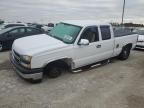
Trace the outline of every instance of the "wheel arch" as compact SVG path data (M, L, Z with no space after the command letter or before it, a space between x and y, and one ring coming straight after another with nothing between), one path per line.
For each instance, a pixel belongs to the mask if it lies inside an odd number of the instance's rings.
M128 47L131 49L133 45L132 43L129 43L125 45L124 44L123 48Z
M63 67L64 68L70 69L71 70L73 66L73 62L72 58L63 58L55 60L49 62L45 64L43 68L44 70L49 68L53 65L59 65Z

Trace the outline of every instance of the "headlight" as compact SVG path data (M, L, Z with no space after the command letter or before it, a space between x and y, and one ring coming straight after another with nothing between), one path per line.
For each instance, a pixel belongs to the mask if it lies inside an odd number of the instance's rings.
M21 65L27 68L31 68L31 61L32 57L30 56L29 56L23 55L25 56L21 56L20 59L21 62L20 63Z
M33 57L29 56L23 55L25 56L21 56L21 61L27 64L30 64L32 58Z

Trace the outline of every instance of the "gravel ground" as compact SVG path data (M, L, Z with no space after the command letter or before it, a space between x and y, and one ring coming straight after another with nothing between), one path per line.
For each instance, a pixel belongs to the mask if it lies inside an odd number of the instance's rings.
M129 59L125 61L113 60L113 62L106 65L76 74L66 73L60 77L55 79L51 79L45 78L43 82L39 84L32 84L25 81L18 77L12 67L10 63L8 58L9 52L4 52L0 53L0 108L144 108L144 51L132 51L131 55Z

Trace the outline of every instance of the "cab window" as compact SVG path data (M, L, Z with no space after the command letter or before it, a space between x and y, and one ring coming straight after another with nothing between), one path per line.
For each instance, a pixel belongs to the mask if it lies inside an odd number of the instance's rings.
M82 34L81 39L85 39L89 40L90 44L91 43L99 41L99 35L98 28L96 27L90 27L86 28Z
M110 26L100 26L101 33L102 39L102 40L106 40L111 39L111 35Z

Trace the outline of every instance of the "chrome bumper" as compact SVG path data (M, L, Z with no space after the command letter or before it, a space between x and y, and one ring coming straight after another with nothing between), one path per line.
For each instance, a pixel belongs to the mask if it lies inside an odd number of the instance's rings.
M42 79L43 75L43 72L31 74L24 74L20 72L20 71L16 69L17 74L21 77L25 79L30 79L37 80Z

